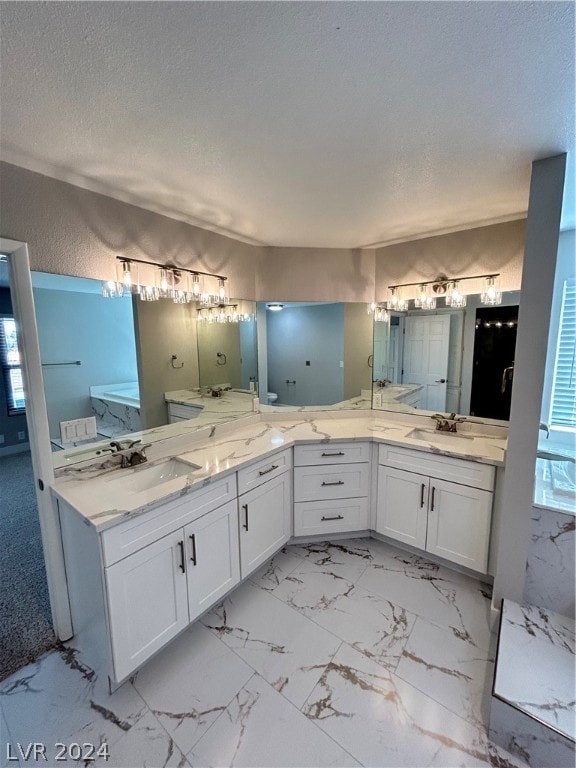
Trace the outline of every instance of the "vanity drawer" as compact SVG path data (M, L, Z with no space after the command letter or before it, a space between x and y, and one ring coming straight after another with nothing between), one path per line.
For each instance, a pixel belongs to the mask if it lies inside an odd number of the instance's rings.
M331 499L342 499L356 497L367 496L369 487L369 464L353 464L351 465L333 465L325 467L318 466L302 467L296 467L294 471L294 498L295 502Z
M380 444L379 449L379 464L397 468L420 474L477 488L492 491L494 486L495 467L489 465L458 458L404 448L392 445Z
M236 477L233 473L223 479L204 485L180 498L166 503L103 532L101 536L104 565L109 566L176 529L193 521L237 497Z
M238 471L238 494L240 495L281 474L292 467L292 454L291 449L288 449L253 463L247 467Z
M367 498L356 498L348 500L343 499L332 501L299 502L294 505L294 536L302 536L329 533L360 531L369 529L369 511Z
M331 443L297 445L294 449L294 462L295 466L303 466L348 463L360 463L369 461L371 444L367 442L329 442Z
M174 419L174 421L185 420L196 418L203 412L203 406L186 405L174 403L168 403L168 411L169 417Z

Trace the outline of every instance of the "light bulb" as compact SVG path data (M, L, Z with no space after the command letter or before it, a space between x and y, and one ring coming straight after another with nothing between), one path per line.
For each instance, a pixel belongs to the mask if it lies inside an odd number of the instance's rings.
M199 298L201 293L201 289L199 275L197 274L192 274L192 293L196 300Z

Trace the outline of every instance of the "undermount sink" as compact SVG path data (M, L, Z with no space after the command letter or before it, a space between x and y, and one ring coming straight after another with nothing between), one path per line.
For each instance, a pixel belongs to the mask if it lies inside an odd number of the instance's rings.
M126 492L141 492L163 484L181 476L187 475L200 468L198 465L175 458L171 458L163 462L147 465L141 465L131 473L117 476L113 473L110 478L106 478L105 482Z
M471 436L456 432L444 432L440 430L419 428L413 428L406 436L410 438L423 441L428 443L437 441L443 444L451 443L456 444L460 444L464 441L473 439Z

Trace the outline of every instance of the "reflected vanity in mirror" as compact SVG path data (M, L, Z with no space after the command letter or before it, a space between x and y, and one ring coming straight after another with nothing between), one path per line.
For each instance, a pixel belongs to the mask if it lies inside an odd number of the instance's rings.
M371 408L372 354L372 319L363 303L295 302L258 302L258 330L261 340L261 349L266 349L266 359L259 364L261 384L260 399L263 410L367 409Z
M514 368L514 357L520 292L502 293L502 303L497 306L483 306L478 295L468 295L465 308L442 307L443 299L438 300L438 308L430 311L415 308L411 301L405 311L389 311L383 320L377 319L374 324L373 406L378 409L409 413L422 412L458 413L478 421L508 421Z

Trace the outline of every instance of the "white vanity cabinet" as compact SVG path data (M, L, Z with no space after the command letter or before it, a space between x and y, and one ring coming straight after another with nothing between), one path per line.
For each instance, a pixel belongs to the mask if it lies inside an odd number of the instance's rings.
M169 402L167 403L168 409L168 422L171 424L196 418L202 413L203 409L201 405L186 404Z
M381 444L379 451L378 488L375 531L479 572L486 573L487 569L494 482L494 467L471 461Z
M299 445L295 447L294 462L294 536L305 536L367 530L369 526L370 442L332 442L328 444Z
M232 474L221 480L207 484L176 500L168 502L106 530L99 534L89 526L72 510L66 510L64 501L59 503L74 632L82 647L87 647L93 656L101 658L115 683L122 681L190 623L236 585L240 580L236 475Z
M292 534L291 479L292 458L290 449L254 463L238 472L238 486L240 494L238 498L241 575L243 579L274 554L288 541Z

